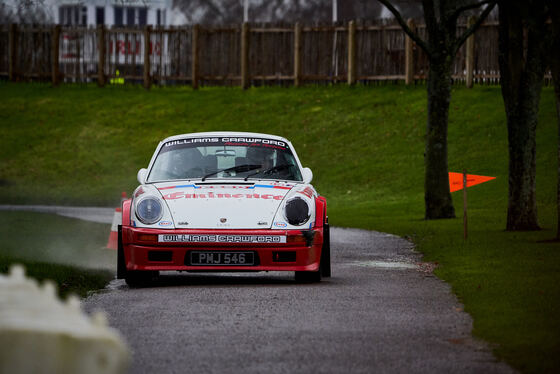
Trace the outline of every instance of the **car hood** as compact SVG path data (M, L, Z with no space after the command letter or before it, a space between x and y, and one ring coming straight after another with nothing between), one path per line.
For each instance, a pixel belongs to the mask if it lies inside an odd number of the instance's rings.
M187 183L183 184L159 183L155 185L161 194L169 210L175 228L218 229L262 229L271 228L276 214L287 193L293 188L293 184L269 182L259 182L253 183L242 182L214 183Z

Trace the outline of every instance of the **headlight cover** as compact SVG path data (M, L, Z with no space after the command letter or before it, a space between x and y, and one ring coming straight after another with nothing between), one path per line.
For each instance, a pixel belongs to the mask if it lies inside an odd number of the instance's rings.
M163 208L161 203L159 199L153 196L146 196L139 199L136 205L135 213L138 219L143 223L147 225L153 224L157 222L162 218L163 212Z
M303 199L299 197L295 197L288 200L285 205L284 210L284 214L287 221L292 225L296 226L300 226L304 224L309 220L310 216L310 208L307 202Z

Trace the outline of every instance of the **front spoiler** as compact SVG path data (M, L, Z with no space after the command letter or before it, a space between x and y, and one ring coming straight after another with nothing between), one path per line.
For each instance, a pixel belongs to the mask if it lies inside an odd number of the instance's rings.
M323 228L319 227L309 230L272 230L268 229L248 230L206 230L184 229L167 230L139 228L128 226L123 226L120 231L120 243L125 271L143 270L148 271L315 271L319 269L323 239ZM286 235L286 243L174 243L143 240L147 236L161 235L235 235L258 236L271 236ZM258 264L254 266L232 265L223 266L219 265L213 266L187 265L185 260L191 250L216 251L254 251L258 257ZM295 252L295 262L282 262L275 260L273 254L284 251ZM160 256L153 256L155 252L166 252L171 255L167 261L151 261L148 256L160 258ZM124 271L119 271L118 278L123 277Z

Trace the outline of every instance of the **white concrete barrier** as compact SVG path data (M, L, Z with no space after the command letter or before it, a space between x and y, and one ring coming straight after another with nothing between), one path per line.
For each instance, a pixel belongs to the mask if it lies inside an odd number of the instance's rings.
M130 353L126 345L116 330L108 327L105 313L97 312L90 317L82 311L79 298L71 296L63 303L56 294L56 287L53 282L48 281L39 286L36 280L26 277L24 268L19 265L14 265L7 276L0 275L0 373L57 373L104 374L123 373L127 370L130 357Z

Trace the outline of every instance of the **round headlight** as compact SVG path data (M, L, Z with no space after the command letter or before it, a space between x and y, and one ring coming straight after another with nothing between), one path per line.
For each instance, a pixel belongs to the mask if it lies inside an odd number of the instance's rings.
M140 199L136 205L136 209L135 213L138 218L142 223L150 225L155 223L159 221L163 215L163 211L161 202L155 197L151 196L147 196Z
M303 199L299 197L295 197L287 201L285 207L285 216L288 222L292 225L298 226L302 225L308 221L310 217L310 211L308 203Z

